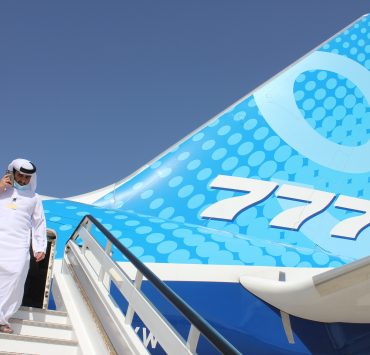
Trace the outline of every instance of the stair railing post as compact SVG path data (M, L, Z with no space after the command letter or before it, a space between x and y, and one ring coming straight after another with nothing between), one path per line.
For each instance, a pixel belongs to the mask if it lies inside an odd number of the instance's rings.
M187 341L187 346L189 349L191 353L196 353L196 350L198 343L200 335L200 331L192 324L191 325Z
M98 280L102 283L106 274L106 270L104 269L102 263L100 266L100 271L98 276ZM111 256L112 242L108 240L106 245L105 252L110 259Z
M85 228L87 232L91 235L92 223L88 218L84 226L81 226L81 228ZM86 243L84 240L82 247L82 254L84 255L86 251L87 247Z
M138 270L137 269L134 283L133 287L140 291L143 278L143 274ZM132 306L129 303L128 308L126 313L125 322L127 324L131 324L133 319L134 314L135 312Z

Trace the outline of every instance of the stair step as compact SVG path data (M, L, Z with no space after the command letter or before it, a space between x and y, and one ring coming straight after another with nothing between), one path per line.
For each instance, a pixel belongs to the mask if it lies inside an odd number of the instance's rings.
M50 323L63 324L69 324L68 316L66 312L47 310L37 308L29 307L21 307L14 316L14 318L44 322Z
M47 337L57 339L74 340L75 338L72 327L66 324L59 324L47 322L43 322L23 319L11 318L10 322L15 334L24 335L29 335L39 337Z
M81 353L78 344L77 340L72 340L58 339L34 336L26 335L12 334L8 334L0 333L0 338L1 350L6 353L8 351L12 353L47 355L53 354L54 355L77 355Z

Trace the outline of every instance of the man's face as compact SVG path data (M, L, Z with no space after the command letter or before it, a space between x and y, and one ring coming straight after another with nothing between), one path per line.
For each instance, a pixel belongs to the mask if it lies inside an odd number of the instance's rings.
M17 171L15 171L14 176L15 181L20 185L22 186L26 185L30 182L31 176L29 175L25 175Z

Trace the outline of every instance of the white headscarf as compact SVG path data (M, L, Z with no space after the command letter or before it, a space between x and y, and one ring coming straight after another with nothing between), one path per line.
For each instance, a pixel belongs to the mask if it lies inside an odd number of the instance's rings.
M31 176L30 182L29 183L31 192L36 192L37 182L36 166L28 160L24 159L15 159L9 164L8 169L12 173L14 169L17 171L22 174Z

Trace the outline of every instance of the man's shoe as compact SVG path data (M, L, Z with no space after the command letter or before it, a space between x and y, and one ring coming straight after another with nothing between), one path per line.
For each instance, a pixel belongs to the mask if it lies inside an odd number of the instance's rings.
M7 324L3 325L0 325L0 332L3 333L12 334L14 332L12 328L8 325Z

